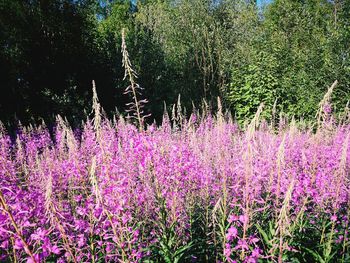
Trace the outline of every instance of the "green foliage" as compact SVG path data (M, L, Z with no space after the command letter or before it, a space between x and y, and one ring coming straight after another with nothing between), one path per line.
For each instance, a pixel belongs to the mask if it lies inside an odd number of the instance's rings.
M0 57L2 92L0 99L0 117L3 121L14 124L20 118L23 122L44 119L51 122L56 114L66 115L72 121L85 117L89 106L92 78L96 82L102 104L107 113L114 111L116 105L122 113L128 98L123 93L124 87L121 51L121 30L125 27L127 34L127 44L135 69L139 73L138 83L146 89L143 93L150 101L145 110L158 120L162 117L164 101L169 107L181 93L183 106L190 112L193 104L197 107L205 99L210 107L215 110L218 95L223 99L224 106L230 110L241 123L252 117L260 103L265 103L265 118L272 118L273 113L283 112L287 115L309 119L315 116L318 103L329 86L337 79L339 84L333 95L334 110L342 110L349 99L350 59L350 2L346 0L329 1L325 0L274 0L264 8L256 5L255 1L235 0L216 1L212 0L138 0L135 5L129 0L84 0L16 1L3 0L0 4Z
M181 239L176 231L176 228L178 223L177 221L169 222L168 210L166 206L164 198L157 198L160 205L159 218L158 222L160 234L158 236L158 242L149 248L148 249L151 253L149 259L146 259L145 262L158 262L159 257L166 263L175 263L184 262L187 252L194 246L192 241L182 244L178 241Z
M257 106L259 101L265 102L269 108L273 103L274 99L278 100L279 109L292 116L311 118L315 116L317 105L325 91L335 79L340 80L340 85L335 97L334 103L343 108L346 102L343 96L338 95L347 93L343 91L349 82L343 78L349 75L348 62L345 58L349 56L349 45L337 39L350 29L344 25L348 23L348 19L344 20L338 19L347 12L349 4L346 0L340 4L333 3L324 0L306 1L275 0L263 12L263 18L258 25L253 44L244 46L244 54L249 54L249 59L233 67L231 85L228 97L238 118L243 119L252 116ZM334 14L336 7L338 15Z
M232 81L228 95L228 99L232 104L235 110L235 115L237 119L243 121L255 114L259 105L263 102L266 108L264 112L266 118L270 118L275 99L281 99L281 94L278 94L279 85L276 70L276 60L272 59L267 53L261 52L258 55L259 61L255 64L245 66L243 69L234 68L232 75Z
M23 121L36 120L41 116L52 121L54 113L80 117L88 101L86 96L87 87L91 87L91 80L84 77L95 70L93 60L96 47L94 40L95 36L94 22L91 18L94 13L94 4L89 0L71 1L9 1L5 0L0 3L0 63L3 70L1 74L2 86L2 94L0 100L0 115L2 120L6 121L12 118L17 118Z

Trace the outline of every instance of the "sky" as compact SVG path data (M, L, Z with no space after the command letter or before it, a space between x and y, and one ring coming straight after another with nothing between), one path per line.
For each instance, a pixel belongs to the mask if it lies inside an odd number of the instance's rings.
M264 6L262 5L267 4L273 1L271 0L257 0L258 7L259 6Z
M260 7L264 5L265 4L267 4L273 1L274 0L257 0L258 7L259 5ZM131 0L132 3L136 3L137 0Z
M257 0L257 4L260 6L262 6L262 5L273 1L271 0ZM131 0L132 2L136 2L136 0Z

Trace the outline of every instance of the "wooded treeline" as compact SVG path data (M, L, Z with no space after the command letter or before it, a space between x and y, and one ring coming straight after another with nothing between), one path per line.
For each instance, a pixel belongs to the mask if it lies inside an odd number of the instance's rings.
M214 109L217 96L221 97L226 106L240 122L251 116L262 101L265 105L265 117L270 117L274 103L277 112L283 112L291 116L306 118L314 117L318 104L328 87L337 79L339 84L333 95L333 105L336 110L342 110L350 97L350 0L275 0L265 7L257 5L255 1L236 0L147 0L134 2L117 0L0 0L0 79L1 83L0 104L0 119L6 124L34 122L43 119L50 124L58 113L66 117L73 123L77 124L91 112L91 81L95 79L100 100L107 113L115 112L116 108L122 113L129 98L123 93L127 83L123 81L124 73L121 50L121 28L126 29L128 51L135 70L139 74L138 82L144 89L143 96L150 100L145 109L159 120L164 110L164 102L168 105L175 103L180 93L182 106L191 111L192 105L199 106L205 99Z

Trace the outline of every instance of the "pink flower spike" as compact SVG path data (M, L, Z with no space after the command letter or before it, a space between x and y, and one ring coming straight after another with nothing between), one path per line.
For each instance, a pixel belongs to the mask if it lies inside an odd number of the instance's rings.
M237 229L233 226L231 226L228 230L227 234L226 235L227 240L230 241L234 238L236 238L238 233Z
M249 223L248 222L248 216L246 215L240 215L239 217L239 221L243 224Z
M238 220L238 217L235 215L230 215L228 219L229 224L230 223L234 222Z
M36 260L36 262L40 262L40 258L38 254L34 254L33 257L34 255L35 262L31 257L28 257L26 262L29 263L35 263Z
M51 252L57 255L59 255L61 251L60 250L57 245L55 245L51 248Z
M14 248L18 250L23 249L24 246L22 241L20 239L16 239L15 241Z

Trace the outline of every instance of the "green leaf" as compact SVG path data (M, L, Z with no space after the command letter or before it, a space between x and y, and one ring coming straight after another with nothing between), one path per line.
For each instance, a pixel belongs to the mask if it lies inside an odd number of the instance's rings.
M255 224L256 227L263 238L266 244L270 247L272 246L270 239L268 235L262 228L259 224Z
M326 262L319 253L308 248L304 247L304 249L312 255L315 259L316 260L321 263L326 263Z

